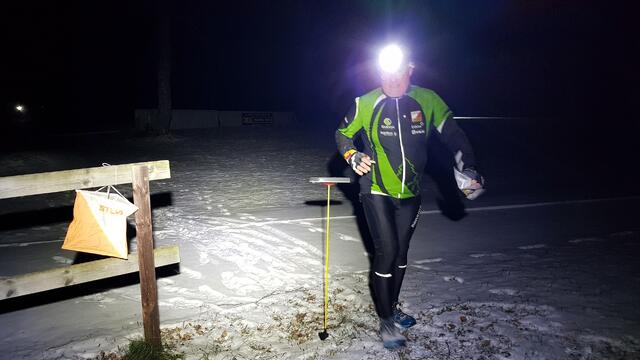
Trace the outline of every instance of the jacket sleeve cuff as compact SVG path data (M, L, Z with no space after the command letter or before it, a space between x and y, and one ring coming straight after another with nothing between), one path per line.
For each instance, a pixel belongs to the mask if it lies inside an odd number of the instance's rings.
M343 158L348 162L349 162L350 158L358 152L354 149L350 149L343 154Z

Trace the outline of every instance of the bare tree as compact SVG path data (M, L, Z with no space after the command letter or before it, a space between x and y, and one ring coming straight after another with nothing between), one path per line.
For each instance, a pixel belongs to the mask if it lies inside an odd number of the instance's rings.
M157 58L158 104L158 127L156 130L164 133L168 133L171 127L172 113L171 88L171 35L170 0L158 0L156 3L156 21Z

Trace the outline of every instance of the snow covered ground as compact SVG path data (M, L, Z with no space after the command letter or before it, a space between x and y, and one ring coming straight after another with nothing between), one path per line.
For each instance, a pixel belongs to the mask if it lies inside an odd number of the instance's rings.
M407 331L408 347L393 353L382 348L368 285L369 260L349 195L334 189L332 210L329 339L321 342L316 334L322 330L322 294L325 188L307 182L309 177L329 175L335 161L330 140L293 131L249 130L176 135L170 138L145 140L125 139L108 148L81 142L63 150L9 152L0 161L3 175L7 175L160 159L170 159L173 178L152 183L155 244L180 244L181 257L180 274L168 270L158 281L161 321L165 338L193 359L635 359L640 358L640 266L636 260L640 252L640 224L637 220L638 197L587 199L579 189L565 199L515 191L506 186L475 202L466 202L468 216L455 221L441 215L434 190L425 192L423 211L410 251L410 264L401 298L406 312L416 315L419 324ZM68 292L0 302L0 359L85 359L116 350L141 333L139 285L124 281L102 283ZM75 253L59 249L71 216L72 192L2 201L0 212L0 278L74 263ZM489 165L488 177L495 184L514 183ZM130 188L121 185L120 190L130 194Z

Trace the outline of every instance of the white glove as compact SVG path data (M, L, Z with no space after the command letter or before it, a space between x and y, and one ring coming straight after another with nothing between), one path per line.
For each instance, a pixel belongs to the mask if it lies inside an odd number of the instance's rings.
M469 168L465 169L461 172L454 168L454 174L457 184L459 188L464 194L467 199L472 200L476 199L479 196L485 191L484 187L485 183L484 179L478 172L473 169Z

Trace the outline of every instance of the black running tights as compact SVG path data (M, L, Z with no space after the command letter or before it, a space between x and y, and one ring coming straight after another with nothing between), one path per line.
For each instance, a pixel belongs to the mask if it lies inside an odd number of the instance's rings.
M408 199L396 199L388 196L372 194L362 194L361 199L366 219L372 238L375 250L373 261L371 279L377 311L380 318L385 319L392 317L392 306L398 299L407 264L407 256L410 240L418 220L420 205L420 196Z

